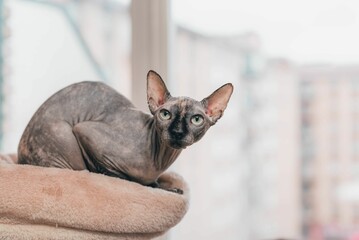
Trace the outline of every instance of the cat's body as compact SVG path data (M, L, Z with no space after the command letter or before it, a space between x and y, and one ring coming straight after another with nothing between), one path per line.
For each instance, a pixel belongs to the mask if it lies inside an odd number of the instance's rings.
M161 147L157 140L153 117L135 109L133 105L124 97L109 87L100 82L82 82L68 87L60 91L45 102L32 118L21 139L19 150L19 162L35 165L68 168L79 170L87 169L92 172L98 172L132 180L147 184L152 183L165 168L177 157L181 150ZM161 159L168 159L167 163L160 163Z
M204 105L210 101L210 97L200 102L184 97L175 98L171 97L159 75L151 70L148 76L148 103L153 116L137 110L129 100L105 84L97 82L84 82L71 85L61 90L48 99L38 110L34 115L23 133L18 149L19 163L51 167L68 168L76 170L87 170L134 181L147 185L155 183L160 174L164 171L175 161L182 149L199 140L211 125L222 115L223 109L219 116L215 119L209 115ZM232 89L231 85L230 93L224 102L228 102ZM202 123L197 126L198 118Z

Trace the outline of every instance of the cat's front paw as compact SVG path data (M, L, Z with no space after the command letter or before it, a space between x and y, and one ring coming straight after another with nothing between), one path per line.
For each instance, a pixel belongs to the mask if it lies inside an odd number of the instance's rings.
M156 188L160 188L160 184L156 181L148 185L149 187Z
M163 186L161 186L157 181L155 182L154 182L148 185L148 186L153 188L157 188L171 192L176 193L181 195L183 194L183 190L178 188L170 188Z
M183 190L178 188L172 188L168 189L163 189L165 190L176 193L182 195L183 194Z

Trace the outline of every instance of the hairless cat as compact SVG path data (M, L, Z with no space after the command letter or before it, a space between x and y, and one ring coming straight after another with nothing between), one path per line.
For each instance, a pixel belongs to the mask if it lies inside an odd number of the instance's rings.
M19 163L50 167L67 168L75 170L88 170L92 172L118 177L146 185L156 185L156 180L176 159L183 149L202 138L206 131L222 116L233 91L233 86L229 83L222 86L201 102L187 97L172 97L160 75L153 71L149 71L147 75L147 100L151 115L138 110L128 99L103 83L97 82L82 82L71 85L57 92L41 105L28 124L21 138L18 149Z

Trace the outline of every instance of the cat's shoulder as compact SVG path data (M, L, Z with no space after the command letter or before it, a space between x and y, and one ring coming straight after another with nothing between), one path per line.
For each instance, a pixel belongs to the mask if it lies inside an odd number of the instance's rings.
M121 94L115 90L115 89L108 85L104 82L98 81L91 81L87 80L85 81L77 82L70 85L60 90L58 93L65 93L80 94L78 95L86 94L97 93L101 94L101 92L106 94Z
M68 88L105 88L114 90L113 88L108 85L104 82L100 81L96 81L86 80L85 81L81 81L76 83L74 83L68 86Z

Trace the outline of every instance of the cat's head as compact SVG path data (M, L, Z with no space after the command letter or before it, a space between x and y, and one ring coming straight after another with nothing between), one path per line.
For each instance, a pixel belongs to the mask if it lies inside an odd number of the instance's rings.
M152 70L148 72L147 79L147 99L149 108L154 117L156 130L162 141L165 144L172 148L179 149L185 148L201 139L207 130L221 118L233 91L233 87L232 84L228 83L219 88L206 98L201 101L197 101L187 97L172 97L160 75Z

